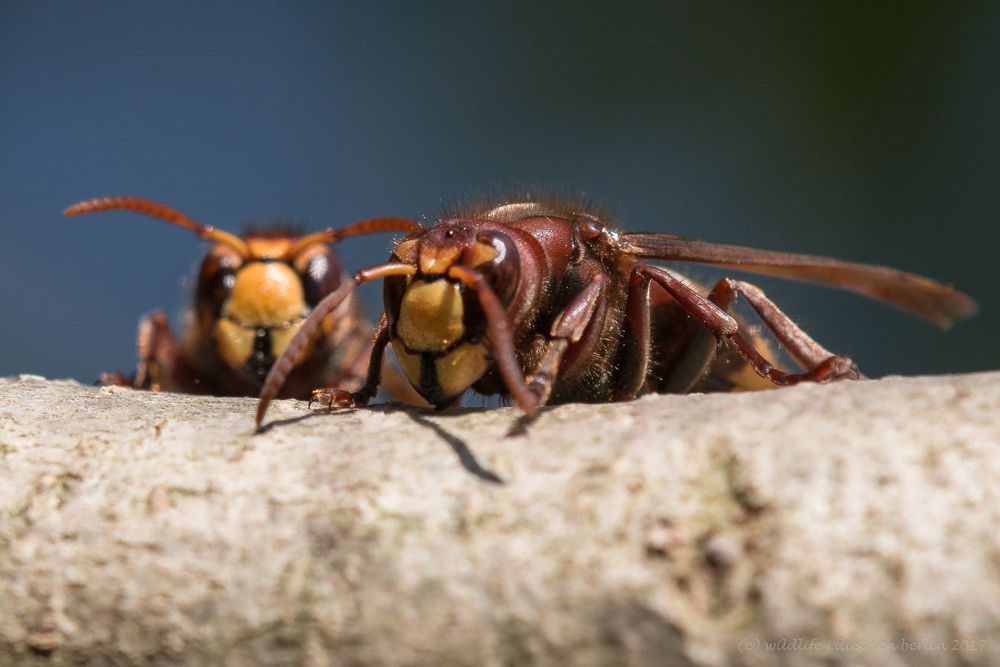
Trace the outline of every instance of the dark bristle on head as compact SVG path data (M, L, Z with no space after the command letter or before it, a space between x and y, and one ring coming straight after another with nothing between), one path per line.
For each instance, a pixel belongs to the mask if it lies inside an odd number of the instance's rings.
M301 222L276 221L269 223L251 223L243 227L242 236L245 238L258 238L265 239L288 238L297 238L306 234L307 228L305 224Z

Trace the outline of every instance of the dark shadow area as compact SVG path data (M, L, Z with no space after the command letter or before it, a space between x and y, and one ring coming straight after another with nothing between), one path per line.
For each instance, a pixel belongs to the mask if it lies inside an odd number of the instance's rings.
M267 422L254 431L253 435L264 434L277 427L283 427L302 422L315 417L331 415L341 412L351 412L355 410L365 410L379 412L386 414L397 412L401 412L419 425L431 430L451 447L463 468L483 481L495 484L505 484L504 480L494 472L483 467L465 442L439 425L427 419L422 413L428 412L451 415L470 412L486 412L489 408L450 408L443 411L428 410L394 402L389 402L358 408L328 409L324 408L312 409L302 415ZM526 417L522 415L518 423Z
M273 428L297 423L316 416L331 415L339 413L348 413L359 410L364 410L385 413L390 413L398 411L408 411L414 407L399 403L381 403L378 404L355 408L330 408L319 406L314 408L309 405L304 415L266 422L254 431L254 435L266 433Z
M506 437L513 437L526 436L528 433L528 428L540 415L542 411L540 408L533 417L526 414L522 414L517 417L511 425L507 432Z
M331 414L330 410L311 410L299 416L270 421L263 424L254 430L253 435L258 435L266 433L275 427L285 426L301 422L317 416Z
M496 484L504 484L504 480L495 473L482 467L466 443L437 424L427 419L416 411L407 411L406 415L416 423L432 430L452 448L462 466L469 472L483 481Z

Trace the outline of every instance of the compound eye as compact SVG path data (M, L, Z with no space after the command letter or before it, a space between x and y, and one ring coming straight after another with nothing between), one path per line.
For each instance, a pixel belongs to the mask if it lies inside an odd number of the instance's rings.
M294 266L302 283L302 293L305 298L307 307L312 308L328 294L340 286L340 264L328 249L323 248L297 259Z
M315 255L309 260L300 276L302 282L305 300L307 305L312 308L336 286L331 286L331 277L339 282L339 268L331 267L330 258L325 252Z
M207 307L214 317L219 316L225 303L231 295L236 282L236 271L242 263L236 257L226 254L220 255L209 255L204 261L201 268L198 285L198 300Z
M511 238L505 234L497 232L485 232L477 235L477 243L488 245L492 247L495 253L492 258L473 267L485 277L503 304L508 306L517 291L520 269L519 255L516 246Z
M212 303L218 304L220 310L223 303L229 298L236 283L235 271L228 268L223 268L216 273L211 282L210 290Z

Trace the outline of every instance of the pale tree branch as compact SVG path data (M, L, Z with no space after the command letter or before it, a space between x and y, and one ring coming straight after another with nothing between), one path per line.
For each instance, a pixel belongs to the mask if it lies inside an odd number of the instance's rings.
M253 436L254 401L97 389L33 378L0 380L0 664L613 665L981 665L1000 664L1000 373L802 386L752 394L663 396L610 405L574 405L542 410L534 424L521 424L516 409L468 410L445 414L384 407L309 415L303 402L277 401L268 416L279 423Z

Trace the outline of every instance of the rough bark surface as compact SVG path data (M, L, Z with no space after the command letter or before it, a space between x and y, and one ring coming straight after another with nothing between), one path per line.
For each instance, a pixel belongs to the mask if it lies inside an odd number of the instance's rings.
M631 665L1000 665L1000 373L805 386L743 395L658 396L616 405L573 405L547 409L528 426L514 409L467 410L443 414L384 407L333 414L309 413L301 401L276 402L267 432L252 434L253 401L90 388L31 377L0 380L0 664Z

